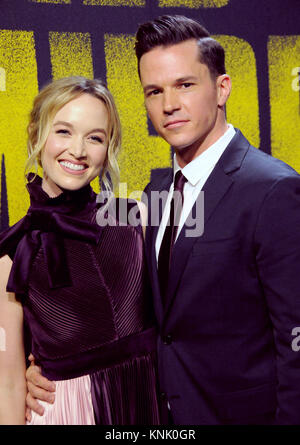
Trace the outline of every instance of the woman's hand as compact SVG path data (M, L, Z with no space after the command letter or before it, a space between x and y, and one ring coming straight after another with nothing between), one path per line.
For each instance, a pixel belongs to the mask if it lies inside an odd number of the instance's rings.
M29 359L31 363L26 372L26 377L28 392L26 398L26 419L31 422L31 409L39 415L43 415L44 409L39 403L37 399L50 403L54 403L55 399L55 383L42 376L40 367L35 364L34 357L31 353Z

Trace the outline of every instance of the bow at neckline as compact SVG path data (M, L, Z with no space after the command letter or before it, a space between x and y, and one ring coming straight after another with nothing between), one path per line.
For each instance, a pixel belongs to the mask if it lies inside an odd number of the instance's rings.
M74 239L95 244L99 241L101 233L101 226L90 222L92 211L97 207L96 196L89 184L79 190L71 191L67 190L54 198L50 198L42 188L42 179L30 173L27 177L29 181L27 187L30 197L30 206L26 215L20 221L0 235L0 257L7 254L12 258L13 262L7 286L7 291L22 294L26 293L28 288L30 269L38 250L42 247L47 270L49 286L53 288L72 285L63 240L67 238Z

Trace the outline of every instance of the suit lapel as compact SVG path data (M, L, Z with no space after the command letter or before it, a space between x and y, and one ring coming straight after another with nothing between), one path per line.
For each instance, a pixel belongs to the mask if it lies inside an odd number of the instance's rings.
M159 181L153 181L152 187L148 196L148 224L146 236L146 240L148 261L151 277L151 281L153 290L155 310L159 323L161 323L163 316L163 309L157 270L157 265L155 244L160 223L165 204L165 200L159 201L159 194L164 191L168 194L173 178L173 170L170 168L164 171L163 176L159 176Z
M167 313L174 297L179 283L194 244L199 237L186 236L185 232L190 229L185 225L184 225L174 246L171 263L171 267L169 277L169 283L166 301L166 313ZM213 172L208 179L203 189L204 193L204 231L205 229L205 225L225 194L231 186L232 182L231 178L227 176L221 168L216 166ZM196 202L191 212L195 211Z
M218 205L233 183L233 178L227 173L231 173L235 170L239 169L249 147L249 143L238 130L236 134L226 149L207 180L203 188L204 194L204 229L214 211L217 209ZM171 267L169 277L169 283L166 301L165 318L169 311L176 293L178 286L192 249L194 244L200 237L185 237L185 231L189 228L184 225L174 246L171 263ZM196 202L191 212L195 212Z

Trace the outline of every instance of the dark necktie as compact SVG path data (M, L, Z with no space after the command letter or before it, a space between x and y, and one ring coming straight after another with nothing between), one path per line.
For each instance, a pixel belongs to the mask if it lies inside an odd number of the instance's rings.
M183 204L183 191L184 185L187 180L179 169L175 176L174 185L174 190L170 206L170 213L169 220L166 227L160 248L158 259L158 272L161 294L164 302L166 295L171 259L172 250L176 236Z

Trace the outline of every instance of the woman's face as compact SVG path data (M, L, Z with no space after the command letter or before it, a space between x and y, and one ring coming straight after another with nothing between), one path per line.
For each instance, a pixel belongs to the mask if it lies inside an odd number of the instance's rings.
M52 197L59 195L63 189L72 190L78 190L91 182L100 172L106 157L108 145L108 114L105 104L100 100L88 94L84 93L76 99L72 100L62 107L57 113L54 119L44 148L41 153L41 161L44 173L43 176L42 188Z

